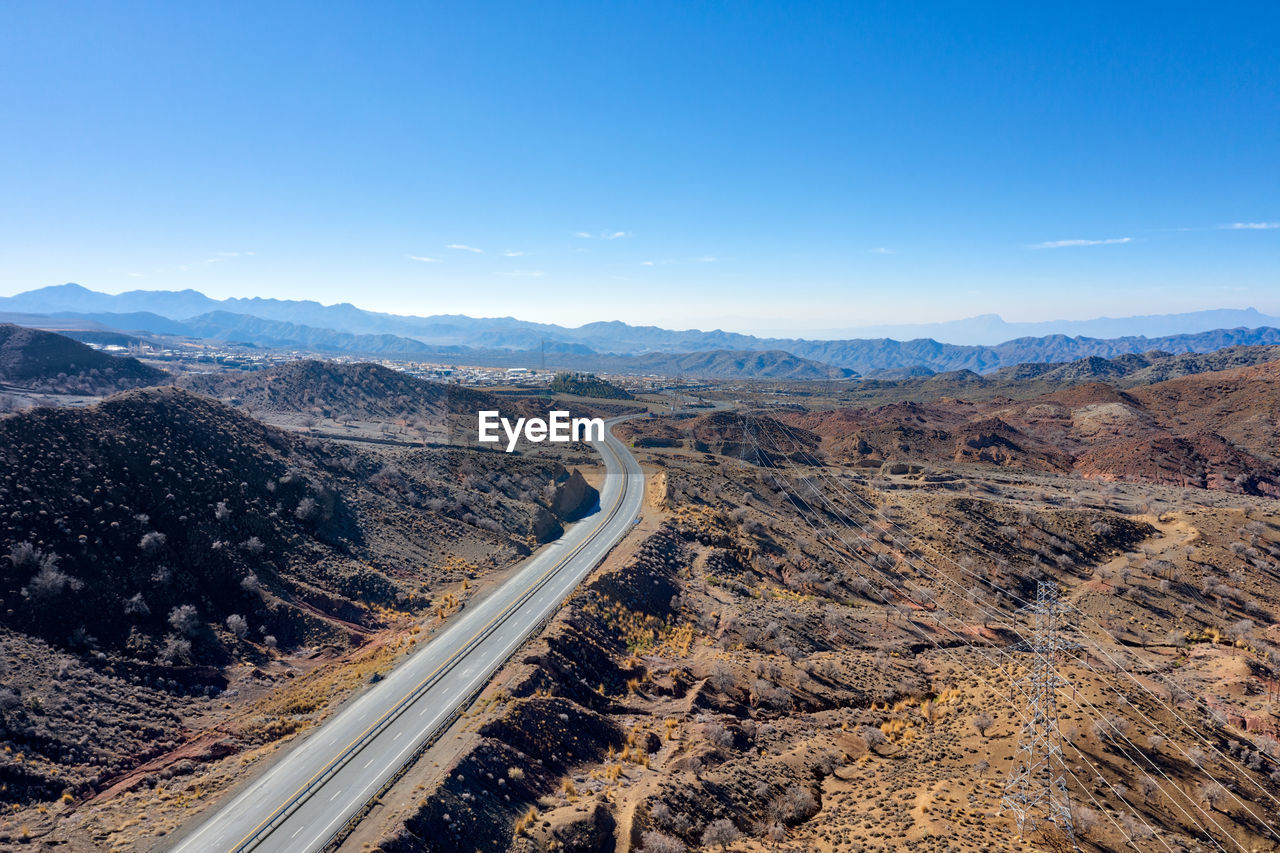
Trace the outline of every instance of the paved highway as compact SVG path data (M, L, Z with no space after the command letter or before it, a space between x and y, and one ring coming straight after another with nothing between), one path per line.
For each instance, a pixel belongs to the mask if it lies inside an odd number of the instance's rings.
M511 578L479 604L461 611L438 635L276 762L173 849L185 853L210 853L214 851L316 851L322 849L417 751L444 728L466 701L475 695L524 640L548 618L639 517L643 496L643 472L633 456L607 428L605 441L594 443L608 466L598 512L571 526L559 540L540 549Z

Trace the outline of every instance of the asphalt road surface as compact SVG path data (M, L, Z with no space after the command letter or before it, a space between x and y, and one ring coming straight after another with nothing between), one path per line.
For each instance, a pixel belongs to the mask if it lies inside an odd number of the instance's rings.
M438 635L272 765L265 772L172 849L186 853L211 853L215 851L316 851L322 849L415 754L422 745L440 732L462 705L475 695L524 640L559 608L565 599L638 519L643 499L643 472L624 445L607 430L605 441L594 443L608 466L598 511L571 526L559 540L540 549L511 578L479 604L464 610Z

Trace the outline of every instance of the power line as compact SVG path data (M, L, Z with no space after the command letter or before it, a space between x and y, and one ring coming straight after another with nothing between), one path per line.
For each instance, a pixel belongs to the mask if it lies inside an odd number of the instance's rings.
M1057 711L1057 690L1069 685L1058 673L1058 661L1069 642L1061 636L1059 628L1063 611L1057 584L1041 580L1037 586L1037 602L1022 610L1034 618L1032 640L1022 646L1034 656L1030 671L1021 679L1024 694L1028 697L1029 716L1024 724L1018 750L1020 762L1007 781L1002 805L1013 813L1021 836L1035 829L1041 819L1056 825L1074 845L1074 832L1070 802L1064 779L1064 765Z
M1197 731L1180 715L1166 704L1162 699L1135 677L1096 641L1092 641L1094 649L1123 675L1153 697L1178 722L1198 740L1206 745L1229 765L1235 768L1266 796L1274 802L1280 802L1269 791L1241 769L1237 763L1232 760ZM929 566L923 557L907 544L896 542L903 553L899 555L906 564L921 574L930 575L944 583L955 583L950 578ZM1024 599L1016 593L1005 589L989 579L981 576L936 549L926 541L924 544L941 557L995 591L1005 595L1016 602L1026 603ZM1226 794L1243 808L1250 816L1260 821L1262 826L1275 838L1280 840L1280 834L1268 821L1259 818L1236 793L1227 787ZM856 493L840 486L839 480L828 473L822 465L818 463L819 474L835 482L841 491L849 495L871 511L883 515L874 505ZM1139 715L1157 731L1161 731L1160 725L1130 700L1113 685L1109 688L1114 691L1121 702ZM1132 746L1153 770L1172 784L1167 774L1147 756L1123 733L1119 733L1120 737ZM1198 806L1188 794L1183 794L1196 810L1218 829L1225 832L1213 817ZM772 419L787 435L793 444L803 450L803 445L786 425L776 419ZM1070 654L1071 659L1083 666L1095 675L1099 674L1097 669L1086 659ZM1072 606L1071 609L1099 628L1110 637L1110 633L1088 614ZM1190 755L1184 747L1175 740L1169 739L1170 743L1190 760ZM899 524L884 516L885 523L901 532L906 532ZM910 554L923 563L927 568L922 569L907 558L906 554ZM814 488L831 509L835 507L823 492ZM1209 783L1217 781L1206 771L1201 771ZM975 605L982 611L990 613L990 609L975 601ZM850 517L849 520L865 532L869 532ZM1102 712L1091 703L1085 700L1095 711ZM1184 809L1178 804L1179 809L1189 817ZM1213 841L1212 837L1206 831L1206 837ZM803 452L812 459L812 454ZM813 489L813 484L806 480ZM1001 617L1005 614L996 613ZM790 456L796 455L793 451ZM774 445L775 451L779 449ZM1193 823L1199 823L1193 819Z
M1116 732L1116 737L1112 739L1113 745L1121 754L1127 760L1135 766L1140 765L1118 741L1122 740L1130 745L1141 759L1145 761L1152 769L1156 774L1163 778L1169 783L1171 791L1180 791L1171 778L1149 757L1143 753L1123 731ZM1171 804L1175 807L1200 831L1204 833L1206 839L1216 847L1222 851L1223 847L1217 841L1207 830L1204 824L1192 816L1182 804L1172 797L1170 797ZM923 569L913 563L903 553L898 556L909 566L922 575L936 575L933 579L938 580L945 584L950 584L955 583L945 575L928 566L927 562L924 563L927 568ZM1115 786L1105 782L1101 775L1097 774L1098 778L1106 784L1115 793L1117 797L1129 810L1134 816L1142 822L1148 832L1153 833L1157 839L1164 843L1160 835L1153 830L1149 823L1137 813L1127 801L1123 795L1116 791ZM1217 821L1213 816L1209 814L1202 808L1188 795L1183 792L1183 795L1191 805L1192 808L1201 815L1204 819L1225 836L1230 839L1230 836ZM1082 705L1080 700L1075 697L1073 692L1072 701L1080 711L1090 716L1094 716L1097 721L1104 722L1101 710L1086 699L1083 702L1089 706L1088 710ZM806 478L801 477L809 486L828 506L828 512L832 512L836 509L824 491L816 488L813 483ZM1121 694L1119 694L1122 701L1127 705L1135 710L1151 723L1158 731L1160 726L1144 714L1145 713L1131 703ZM1098 671L1086 660L1071 656L1073 660L1081 664L1096 676L1099 675ZM846 525L850 523L862 530L864 534L871 533L867 529L850 516L844 516L848 520L841 523ZM908 546L904 546L900 541L895 543L904 552L910 553L923 562L923 558ZM1017 600L1021 600L1017 595L1002 589L995 584L989 581L985 581L994 589L1003 593ZM785 425L778 422L779 427L788 434L794 444L799 445L799 442ZM957 632L940 623L939 627L948 631L968 643L968 639L964 637ZM769 456L763 452L753 440L757 456L763 459L767 462ZM1083 753L1076 747L1077 756L1093 769L1093 765ZM821 476L824 476L835 481L839 487L839 481L829 475L821 465L817 465ZM866 564L874 571L879 571L877 568L855 551L855 555ZM897 589L898 593L905 599L914 601L910 592ZM975 601L975 605L979 610L988 613L994 612L980 603L982 602ZM1263 824L1273 836L1280 838L1280 837L1264 820ZM994 653L1007 656L1008 653L998 648L991 649ZM858 500L869 507L875 508L870 503L854 494ZM750 430L744 417L744 432L750 436ZM887 519L885 519L888 524L901 530L901 526ZM1020 640L1026 640L1017 632L1016 628L1013 630ZM1211 783L1215 780L1205 772L1205 776ZM935 640L934 644L941 651L945 651L945 648L938 645ZM891 575L886 575L891 585L894 583ZM1074 773L1068 771L1074 780L1079 782ZM1081 785L1081 789L1089 793L1087 788ZM775 444L772 449L781 452ZM995 615L1003 617L1005 615L997 612ZM1181 750L1185 753L1181 746L1173 742ZM881 597L887 606L888 600ZM1237 801L1244 805L1242 801L1235 797ZM1231 839L1238 846L1242 846L1238 843ZM795 454L793 453L789 455L793 458ZM1092 794L1089 794L1091 800L1093 800ZM1129 834L1122 829L1122 833ZM1097 714L1092 714L1089 709ZM847 491L842 488L841 491ZM1095 805L1098 803L1094 800ZM1132 679L1132 675L1128 676ZM954 563L954 560L949 560Z
M1146 693L1190 734L1226 764L1235 770L1275 805L1280 806L1280 800L1259 783L1234 760L1211 742L1148 686L1138 679L1104 647L1096 641L1092 641L1091 649L1097 652L1100 660L1104 660ZM924 546L940 557L994 590L1007 596L1016 603L1029 604L1026 600L1016 593L1003 588L989 579L978 575L926 541L921 539ZM1159 725L1116 687L1112 686L1119 700L1159 731ZM1112 640L1118 643L1114 635L1092 615L1067 603L1069 608ZM1228 787L1227 795L1257 819L1245 802ZM804 448L786 425L774 419L795 445ZM853 492L848 493L873 512L879 512L875 506ZM1096 668L1086 660L1071 654L1072 659L1096 673ZM1272 836L1280 842L1280 833L1267 822L1262 822ZM1191 758L1186 749L1176 741L1170 741L1187 759ZM924 557L907 545L902 549L924 562ZM885 517L886 523L904 533L902 526ZM1157 672L1151 672L1154 678L1163 681L1163 677ZM1217 781L1205 773L1210 782ZM946 583L946 576L939 573Z
M1173 850L1163 836L1156 832L1147 820L1135 810L1113 785L1105 779L1090 759L1076 747L1075 749L1077 756L1093 773L1097 779L1107 786L1117 798L1141 824L1149 834L1153 837L1171 853ZM1089 788L1070 768L1065 768L1067 772L1092 803L1109 822L1123 835L1130 838L1130 834L1097 799ZM959 666L964 667L964 662L957 660L953 651L940 643L934 638L909 622L909 624L923 641L930 644L941 654ZM1173 805L1200 831L1204 833L1207 840L1224 853L1224 849L1180 803L1173 801ZM836 537L851 555L855 556L873 571L880 571L855 549L851 548L837 532ZM744 432L752 442L757 458L761 459L763 465L769 465L768 458L751 436L749 426L744 418ZM991 683L979 672L969 669L971 676L988 688L993 690L995 695L1003 695L1002 691L994 689ZM1023 707L1015 704L1012 700L1013 693L1011 688L1010 696L1006 701L1012 708L1015 714L1019 715L1025 722L1027 716ZM949 632L973 648L969 640L954 630L939 623L939 627ZM889 598L882 593L876 593L876 597L886 606L889 606ZM812 523L803 512L799 514L816 534L819 533ZM987 649L999 654L1008 654L999 648ZM909 596L898 589L899 594L906 600ZM1086 714L1089 712L1076 702L1077 707ZM894 583L891 576L886 576L890 586ZM865 575L854 568L855 573L866 579ZM1121 748L1121 752L1128 758L1132 760L1126 751ZM1193 802L1193 807L1203 815L1203 810L1198 808ZM1157 768L1158 772L1172 783L1165 774ZM787 493L789 498L795 503L795 497ZM786 488L779 485L779 489L786 493ZM865 533L869 531L857 525ZM772 465L773 470L778 470L776 465ZM1003 675L1003 668L997 668ZM841 522L845 527L849 525L845 522ZM1016 688L1017 684L1012 684L1012 688ZM1211 820L1217 828L1217 823Z

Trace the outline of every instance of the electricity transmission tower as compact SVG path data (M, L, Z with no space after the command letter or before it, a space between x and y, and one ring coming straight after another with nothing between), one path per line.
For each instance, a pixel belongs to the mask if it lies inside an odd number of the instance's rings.
M1074 846L1074 834L1069 797L1064 779L1064 761L1058 724L1057 689L1069 685L1057 672L1057 663L1063 651L1076 646L1060 635L1063 607L1055 582L1039 581L1036 602L1023 609L1033 620L1032 638L1019 646L1033 655L1031 666L1020 681L1021 692L1028 702L1028 715L1023 727L1018 752L1019 762L1006 783L1002 806L1013 813L1020 833L1035 829L1041 820L1053 823Z

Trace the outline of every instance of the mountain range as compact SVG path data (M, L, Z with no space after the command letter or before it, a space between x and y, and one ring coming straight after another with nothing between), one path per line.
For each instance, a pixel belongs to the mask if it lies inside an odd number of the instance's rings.
M248 298L213 299L197 291L134 291L113 295L67 283L0 298L0 321L82 333L116 331L153 335L175 335L258 346L496 366L546 366L569 369L698 376L827 379L885 375L895 377L961 370L985 374L1016 364L1072 361L1091 357L1110 358L1153 351L1173 353L1205 352L1231 346L1280 344L1280 320L1250 309L1088 321L1084 323L1010 324L993 315L943 325L956 337L993 336L998 330L1068 328L1118 331L1128 329L1199 329L1152 336L1142 334L1102 337L1058 333L1017 337L995 344L948 343L924 336L901 341L891 337L827 340L761 337L718 330L671 330L616 321L591 323L575 328L505 318L474 318L463 315L404 316L363 310L348 303L327 306L313 301ZM902 329L938 329L930 325Z
M892 338L902 340L928 338L949 343L968 345L992 345L1017 338L1058 335L1109 338L1141 336L1154 337L1190 334L1226 328L1280 326L1280 317L1265 314L1254 308L1239 309L1219 309L1170 314L1121 317L1102 317L1086 320L1054 320L1038 322L1008 322L995 313L939 323L882 325L842 329L814 335L823 338Z

